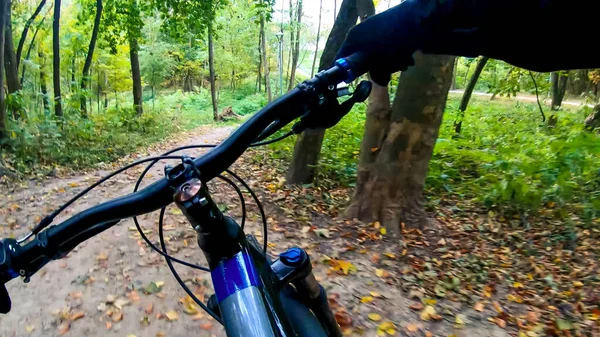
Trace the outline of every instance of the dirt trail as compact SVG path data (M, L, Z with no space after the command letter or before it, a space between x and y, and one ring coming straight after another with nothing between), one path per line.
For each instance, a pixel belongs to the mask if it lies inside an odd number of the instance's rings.
M13 300L13 309L9 315L0 316L0 337L28 336L224 336L223 329L184 300L186 295L173 278L162 258L143 244L129 219L80 245L63 260L51 262L26 284L17 279L6 285ZM397 336L424 336L426 331L432 331L435 336L508 336L507 332L485 321L482 315L466 316L467 328L455 329L453 318L436 323L419 321L419 313L409 309L411 301L397 285L389 285L376 276L368 255L353 253L351 260L358 271L346 276L331 274L329 266L318 262L324 255L335 256L338 249L346 245L343 238L322 239L311 233L299 234L302 227L275 205L266 200L270 227L269 240L272 253L280 252L292 245L301 245L312 253L316 274L331 294L339 294L339 301L347 310L353 322L354 330L349 335L377 336L377 328L386 319L396 324L396 331L387 330ZM109 170L99 170L94 172L30 183L14 188L0 187L0 237L20 236L27 232L27 228ZM193 232L174 208L167 212L166 232L169 249L175 256L203 264L204 260L196 246ZM141 167L104 184L89 194L55 222L102 201L130 192ZM127 159L160 153L177 145L213 143L225 138L234 127L220 127L195 130L183 136L184 142L170 141L144 153L134 155ZM196 293L210 294L209 274L178 268ZM212 188L224 195L218 199L231 215L239 217L240 213L234 194L221 184L214 184ZM156 241L157 213L140 217L142 226L147 229L152 241ZM255 206L250 205L248 210L254 214L249 219L245 232L256 234L262 240ZM164 161L151 170L150 181L162 175ZM360 298L372 292L380 293L372 302L365 303ZM385 319L379 322L367 318L372 311L381 314ZM260 177L246 176L254 186L260 183ZM163 287L159 290L148 286L151 282ZM319 218L321 223L331 220ZM198 151L189 151L194 156Z

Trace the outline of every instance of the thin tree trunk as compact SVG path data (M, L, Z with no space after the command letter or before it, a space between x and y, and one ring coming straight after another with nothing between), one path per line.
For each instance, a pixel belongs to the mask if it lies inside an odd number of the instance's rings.
M455 90L457 89L457 85L456 81L457 77L457 70L460 57L456 57L454 63L453 78L451 88L451 90Z
M322 8L323 0L320 0L319 16L317 30L315 51L312 64L311 71L311 78L314 76L317 57L319 46L320 33L322 16Z
M261 49L262 51L261 44L261 39L262 35L260 32L259 35L258 44L259 60L257 72L257 84L258 92L262 92L262 54Z
M96 12L92 34L89 45L82 73L81 88L81 92L80 107L82 116L87 116L86 97L85 92L87 88L90 75L90 70L93 58L96 43L99 31L100 23L102 15L103 5L102 0L96 0Z
M300 47L300 33L301 29L302 7L302 0L298 0L297 7L296 34L294 42L294 48L292 58L292 63L290 73L290 79L288 85L288 91L292 89L295 85L295 80L296 70L298 66Z
M265 85L266 93L267 91L268 102L272 102L272 95L270 83L269 72L269 64L267 54L266 42L265 23L265 15L261 11L260 20L260 30L261 38L262 56L264 69Z
M568 78L564 72L552 72L551 76L552 82L552 110L557 110L561 107L562 103L566 90L566 86Z
M139 47L138 42L136 38L129 38L130 50L130 54L131 70L133 82L133 94L134 108L138 116L143 115L142 89L140 68L139 61L139 54L138 56Z
M46 2L46 0L41 0L36 9L29 19L26 22L24 26L23 31L20 38L16 54L17 66L17 70L20 64L22 53L28 32L31 25L39 14L44 6Z
M208 38L209 60L209 66L210 86L212 103L213 113L213 118L216 122L218 119L218 104L216 94L216 79L214 63L214 55L213 36L213 32L212 21L208 26Z
M40 89L41 91L44 110L44 114L47 116L50 112L50 105L47 87L47 77L45 69L46 63L45 59L45 55L42 48L38 48L38 56L41 62L40 67Z
M28 48L26 55L25 60L29 60L32 49L33 46L41 26L45 20L45 15L40 22L36 27L34 34ZM26 63L23 63L21 67L21 73L20 84L21 88L23 86L26 67ZM19 59L16 60L19 61Z
M53 27L52 39L53 47L53 78L54 100L55 115L61 117L63 116L62 105L61 101L60 66L60 20L61 0L55 0L54 6Z
M21 88L18 75L17 66L17 60L14 47L12 33L12 21L11 16L12 8L11 1L9 0L7 6L5 30L4 62L8 92L11 95L16 94ZM16 100L14 100L10 107L14 119L25 118L25 110L21 107L19 105Z
M459 119L454 122L454 126L456 135L458 135L461 133L462 125L466 110L476 84L490 57L484 57L479 58L474 72L465 88L459 107Z
M294 35L296 25L295 25L294 21L293 0L290 0L289 2L290 34L290 47L289 47L287 63L286 68L286 78L289 84L290 77L290 73L293 51L293 46L295 45L294 41L295 33Z
M3 145L3 141L8 137L7 127L6 100L4 88L4 73L5 75L4 66L4 55L5 35L5 31L7 15L6 16L7 11L8 1L4 0L0 0L0 151L2 151ZM0 163L3 157L0 154Z
M96 97L97 113L101 112L100 111L100 101L102 90L101 80L99 67L97 65L96 69L97 73L97 86Z
M395 236L400 236L400 225L403 221L409 227L423 227L427 222L427 216L424 210L424 198L423 191L429 163L437 137L451 82L453 69L451 56L435 55L424 56L418 52L415 58L416 66L402 72L392 108L391 118L381 147L374 152L376 156L371 167L363 167L358 176L357 183L347 215L366 221L379 221Z
M286 179L287 183L292 184L311 183L314 179L315 173L315 168L318 161L325 130L305 130L298 138L295 145L293 158L286 175ZM356 0L344 0L328 38L320 60L319 71L327 68L334 62L336 54L344 40L348 32L356 23L358 15Z

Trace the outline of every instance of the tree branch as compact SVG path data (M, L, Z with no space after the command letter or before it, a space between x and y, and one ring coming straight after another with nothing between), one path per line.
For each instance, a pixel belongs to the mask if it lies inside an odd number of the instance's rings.
M26 22L22 33L19 42L16 54L16 63L17 70L20 64L22 52L24 45L29 29L31 25L34 21L41 11L46 2L46 0L41 0L41 1L32 15Z

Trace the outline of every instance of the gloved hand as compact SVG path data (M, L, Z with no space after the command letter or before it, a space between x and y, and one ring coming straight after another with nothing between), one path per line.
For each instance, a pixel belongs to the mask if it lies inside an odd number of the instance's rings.
M355 53L360 52L366 56L371 79L379 85L385 86L390 80L391 74L398 71L403 71L414 64L413 53L419 49L419 44L423 36L423 28L419 26L420 19L413 1L406 2L370 18L351 29L337 55L336 59L343 58Z

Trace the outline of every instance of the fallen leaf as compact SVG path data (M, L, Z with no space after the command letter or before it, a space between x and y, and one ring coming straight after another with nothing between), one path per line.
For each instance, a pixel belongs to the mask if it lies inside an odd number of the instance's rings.
M318 237L329 238L330 238L330 233L328 229L317 229L313 231Z
M527 314L526 319L529 323L536 324L541 316L540 313L532 311L529 311Z
M463 316L464 315L458 314L455 317L455 322L454 327L459 329L464 327L465 323Z
M129 305L130 303L131 302L127 299L122 297L117 299L114 302L114 306L119 309L122 310L123 307Z
M373 223L373 227L376 229L379 229L381 226L380 222L377 221Z
M361 298L361 303L371 303L373 301L373 297L369 296L365 296Z
M375 313L369 313L368 316L369 319L373 321L380 321L382 318L379 314Z
M179 315L174 311L173 310L165 312L165 314L167 318L167 320L172 321L178 320L179 319Z
M106 323L105 325L108 330L110 330L112 327L112 323L110 322L106 322Z
M580 288L584 286L583 282L579 281L573 281L573 286L576 288Z
M396 327L392 322L386 321L387 322L383 322L378 326L377 331L378 336L383 336L386 334L390 336L391 336L395 335L396 331Z
M213 326L214 325L210 322L205 322L207 323L200 324L200 328L204 330L210 330Z
M106 261L108 259L108 255L104 252L101 252L100 254L96 256L96 260L99 261Z
M557 318L556 321L556 328L557 326L558 330L563 331L571 330L575 328L573 323L571 321L559 318Z
M153 303L149 303L144 309L144 312L147 314L151 314L153 311Z
M438 246L445 246L446 244L446 240L443 238L441 238L437 243Z
M411 323L407 325L406 328L409 332L416 332L418 330L418 326L416 324L412 323Z
M386 235L387 233L387 231L385 227L383 227L380 229L380 233L383 235Z
M330 263L334 271L342 272L345 276L352 272L356 272L358 270L357 269L351 262L342 260L332 259L331 258Z
M381 297L382 295L380 293L373 291L371 291L370 294L372 297L377 298Z
M477 302L474 306L474 310L478 311L479 312L483 312L484 310L484 304L480 302Z
M156 337L164 337L167 335L163 332L157 332Z
M426 305L435 305L437 302L437 300L432 298L427 298L423 300L423 303Z
M371 263L376 264L378 264L380 261L380 254L376 253L372 254L372 255L370 259Z
M428 305L421 311L420 316L421 320L428 321L432 319L437 316L437 314L436 310L433 306L429 305Z
M384 253L383 254L383 255L391 259L395 259L396 257L397 256L393 253L388 252Z
M519 282L514 282L513 284L513 288L517 289L521 289L524 288L523 284Z
M159 285L160 282L156 282L152 281L142 289L143 293L147 295L157 293L161 291L164 284L164 281L163 283Z
M429 332L431 331L426 331L425 333L425 337L434 337L433 333Z
M127 298L131 301L135 302L141 299L137 291L133 290L132 291L127 293Z
M144 315L140 320L140 324L143 326L147 326L150 325L150 320L148 315Z
M59 334L62 335L66 334L69 331L70 327L70 323L68 322L62 322L58 327Z
M129 334L125 337L137 337L137 336L133 334Z
M503 328L507 327L506 326L506 321L500 318L496 317L494 320L494 321L498 327Z
M511 302L519 303L523 303L523 298L517 295L509 294L507 296L507 300Z
M409 307L410 309L415 310L419 310L419 311L423 309L424 306L423 305L421 302L413 302Z
M118 312L113 313L112 318L111 316L113 322L118 322L122 321L123 317L123 313L122 311L118 311Z
M71 315L71 320L74 321L84 317L84 312L80 311L78 312L76 312Z
M25 328L26 332L29 333L33 332L35 330L35 326L31 325L26 325Z
M391 274L385 270L377 268L375 271L376 276L380 277L381 278L386 278L391 276Z

